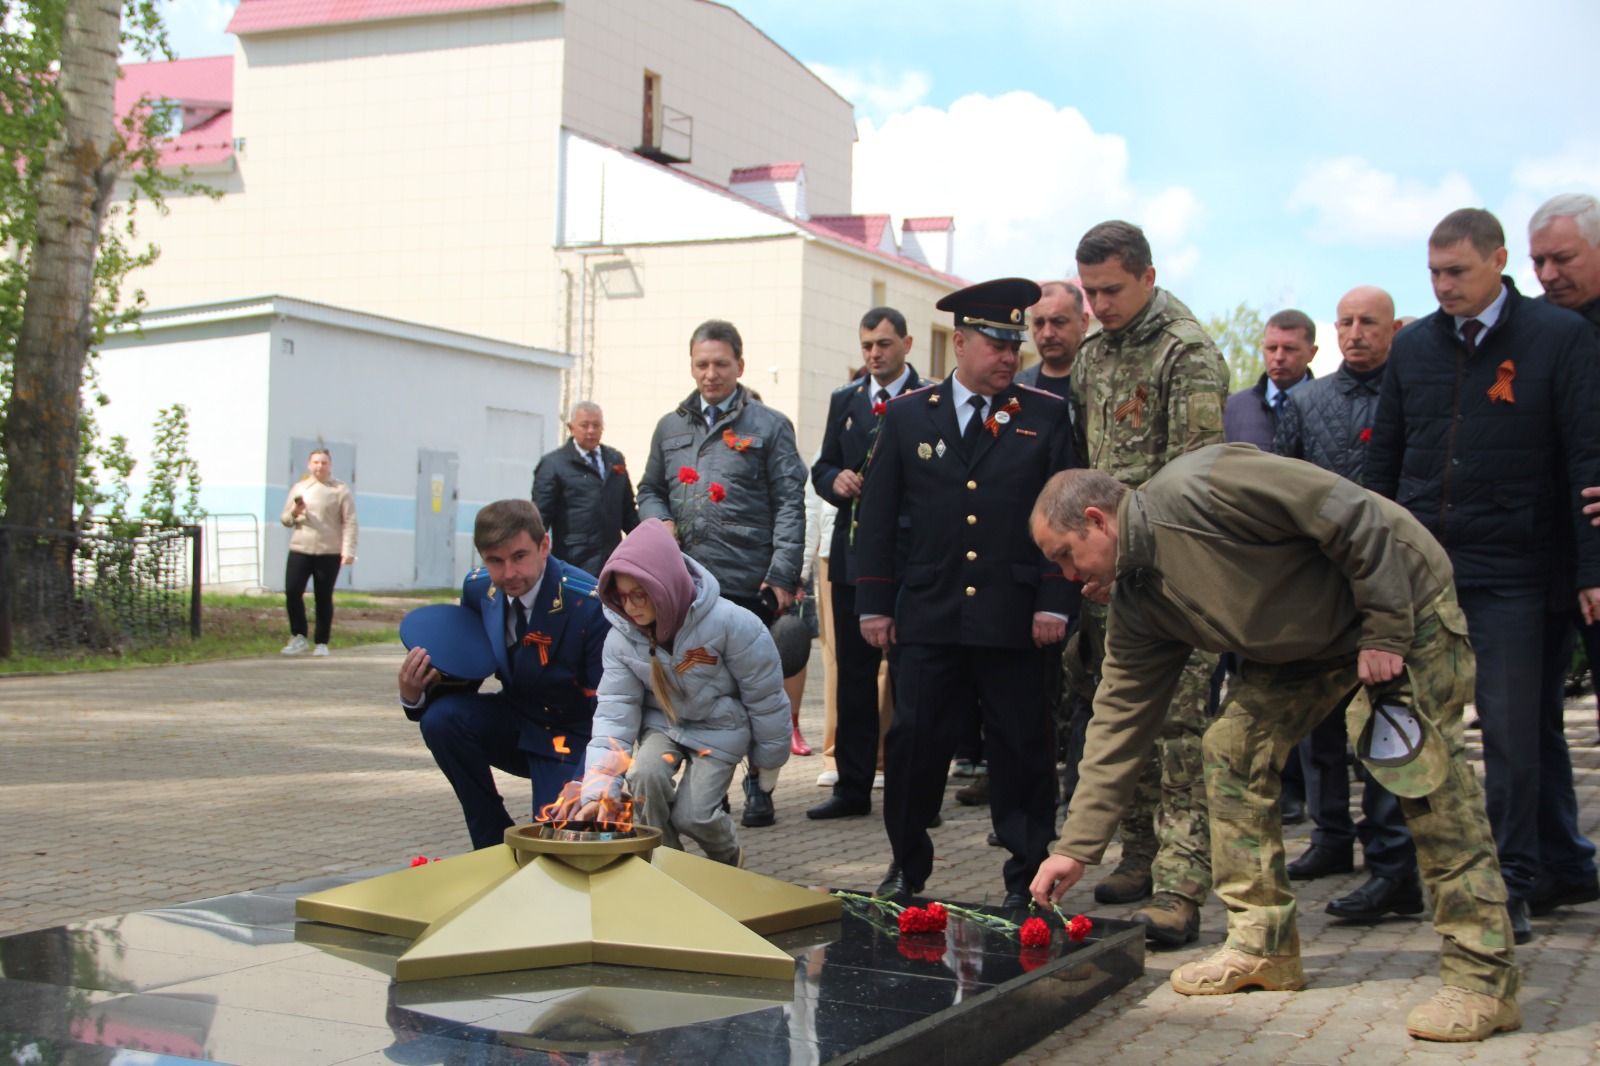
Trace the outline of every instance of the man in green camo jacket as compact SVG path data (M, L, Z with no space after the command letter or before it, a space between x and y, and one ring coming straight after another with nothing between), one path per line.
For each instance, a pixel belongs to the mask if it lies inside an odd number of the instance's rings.
M1085 342L1074 371L1073 389L1082 409L1080 453L1089 465L1136 489L1175 457L1223 440L1222 411L1229 390L1226 364L1190 311L1174 295L1156 286L1150 248L1140 228L1118 220L1095 225L1082 239L1076 253L1080 282L1102 329ZM1179 946L1198 937L1200 907L1211 884L1209 844L1200 748L1216 655L1197 651L1190 659L1166 717L1166 723L1122 825L1123 861L1095 890L1101 903L1133 902L1154 891L1152 902L1134 914L1155 945ZM1080 695L1093 696L1107 611L1093 602L1096 590L1087 587L1083 623L1064 657L1065 677Z

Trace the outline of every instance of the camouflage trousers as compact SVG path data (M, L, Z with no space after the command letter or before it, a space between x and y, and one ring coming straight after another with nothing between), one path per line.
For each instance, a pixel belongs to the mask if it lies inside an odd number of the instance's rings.
M1217 665L1218 655L1196 650L1187 661L1155 747L1120 824L1124 863L1150 866L1154 892L1170 892L1202 905L1212 882L1211 849L1201 740L1210 722L1207 714L1211 679ZM1076 643L1070 641L1063 657L1067 690L1092 696L1103 659L1107 607L1085 602Z
M1204 749L1216 893L1229 910L1228 945L1257 956L1299 954L1295 899L1287 876L1279 807L1279 767L1296 742L1336 708L1360 684L1354 659L1272 665L1244 661L1218 718L1204 736ZM1406 657L1414 711L1432 717L1450 752L1450 770L1441 787L1424 799L1400 798L1401 808L1416 845L1421 876L1433 905L1434 926L1443 938L1441 969L1443 983L1506 998L1515 996L1521 979L1514 963L1506 894L1478 780L1465 755L1462 708L1473 692L1474 662L1465 622L1451 590L1418 614L1415 637Z

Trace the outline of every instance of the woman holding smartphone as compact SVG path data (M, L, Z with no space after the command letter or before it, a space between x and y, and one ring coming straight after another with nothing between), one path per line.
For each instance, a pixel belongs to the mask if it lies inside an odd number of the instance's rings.
M353 494L347 485L331 477L331 455L326 448L315 448L309 455L306 475L293 485L279 520L291 530L285 577L286 608L292 637L281 653L293 657L309 653L320 657L329 655L329 642L333 612L333 591L341 566L356 562L357 524ZM309 640L303 593L309 578L313 585L316 616L314 648Z

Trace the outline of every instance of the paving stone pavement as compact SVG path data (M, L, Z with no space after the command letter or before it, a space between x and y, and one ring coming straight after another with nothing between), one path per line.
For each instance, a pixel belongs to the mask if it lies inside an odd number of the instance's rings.
M392 694L402 649L390 644L337 652L328 660L261 659L94 674L0 679L0 934L283 883L318 874L401 864L416 853L443 857L466 849L466 836L453 795ZM1424 1044L1405 1036L1404 1014L1436 988L1437 940L1425 922L1398 918L1372 927L1335 925L1321 912L1326 901L1362 883L1360 872L1301 885L1301 927L1310 988L1301 992L1186 998L1165 982L1171 968L1209 952L1223 938L1223 912L1214 900L1205 907L1201 942L1185 950L1149 955L1146 975L1077 1022L1016 1057L1014 1063L1160 1062L1167 1066L1276 1063L1531 1062L1546 1066L1600 1062L1600 903L1534 921L1537 939L1517 952L1524 973L1523 1030L1474 1045ZM887 847L876 817L816 823L802 811L827 793L815 786L819 757L792 759L776 794L780 821L774 828L742 831L749 867L793 882L872 889L887 864ZM947 800L930 891L946 899L998 902L1000 852L986 846L987 815ZM1600 761L1592 697L1569 703L1567 720L1583 823L1592 837L1600 828ZM1124 916L1135 908L1100 908L1089 892L1116 860L1116 848L1064 902L1068 910ZM814 677L801 719L808 739L821 740L821 680ZM507 776L500 781L513 811L526 810L526 783ZM1304 848L1306 828L1291 829L1290 857Z

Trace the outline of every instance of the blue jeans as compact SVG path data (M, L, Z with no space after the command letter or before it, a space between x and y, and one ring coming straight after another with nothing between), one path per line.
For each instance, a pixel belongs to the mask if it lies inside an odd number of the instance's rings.
M1515 898L1529 899L1541 874L1562 881L1591 881L1596 877L1595 846L1579 831L1571 761L1564 734L1563 684L1573 644L1570 610L1548 611L1543 585L1518 589L1458 588L1459 602L1466 616L1477 664L1475 703L1481 722L1486 782L1486 803L1508 892Z

